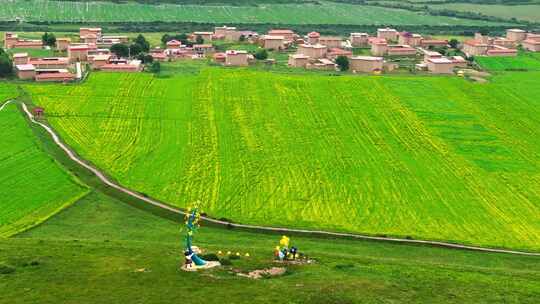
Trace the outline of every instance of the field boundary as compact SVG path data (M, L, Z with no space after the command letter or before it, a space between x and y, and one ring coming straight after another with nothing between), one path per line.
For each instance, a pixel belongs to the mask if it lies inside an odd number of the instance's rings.
M233 223L227 221L215 219L207 216L200 216L203 221L228 228L237 228L249 230L257 232L272 232L293 233L316 236L323 236L349 238L356 239L378 241L382 241L406 244L426 245L456 249L476 251L490 253L500 253L533 256L540 256L540 253L506 249L500 249L483 247L438 241L421 240L391 237L382 237L359 234L339 232L278 227L273 227ZM104 184L122 193L151 205L165 211L171 212L177 215L184 215L187 213L182 210L160 202L144 195L124 187L114 182L98 169L87 162L80 157L70 148L60 140L60 136L49 126L34 119L34 116L28 109L27 103L21 102L22 108L31 123L38 125L42 128L50 135L54 142L70 159L96 176ZM14 101L10 100L3 105Z

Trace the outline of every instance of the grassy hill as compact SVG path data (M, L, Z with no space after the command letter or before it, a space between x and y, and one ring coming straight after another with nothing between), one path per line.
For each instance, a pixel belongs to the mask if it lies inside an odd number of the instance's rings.
M81 198L88 191L85 187L79 184L68 174L49 156L42 151L31 130L15 104L8 104L0 113L0 128L2 132L2 139L0 143L0 185L0 238L9 236L26 229L45 220L66 206ZM14 86L9 86L2 84L0 88L0 94L3 100L9 96L15 97L17 92Z
M181 301L192 303L266 303L277 301L288 303L373 303L377 302L460 303L535 303L540 292L540 262L538 258L499 254L487 254L438 248L358 241L311 238L292 236L290 241L317 261L314 265L289 266L285 276L256 280L236 276L233 271L247 271L281 265L272 263L272 250L281 236L219 229L203 226L195 236L195 243L208 252L226 251L250 253L250 257L231 261L232 265L200 273L188 273L178 270L182 261L180 224L156 217L97 193L93 193L42 225L15 238L0 241L0 265L15 272L0 275L0 301L12 303L126 303L169 303Z
M289 75L241 69L206 68L196 72L161 78L146 74L111 74L95 73L81 86L39 85L26 86L36 103L45 107L49 121L73 148L124 185L180 207L201 199L205 211L211 215L245 223L335 230L453 241L481 245L539 250L540 241L539 134L538 73L509 73L495 77L492 83L481 85L453 77L398 76L388 77Z
M27 22L62 22L66 23L81 22L147 23L154 22L190 22L216 24L228 23L245 24L263 23L299 25L304 24L373 25L425 25L442 26L463 25L472 26L495 25L502 25L502 23L440 16L433 16L422 13L399 9L344 3L327 2L307 3L289 3L285 4L275 3L255 5L223 5L167 4L156 5L133 2L120 3L99 1L95 2L85 2L42 0L13 0L4 2L0 15L0 21L12 21L18 18Z
M520 5L506 5L506 3L496 4L461 3L455 3L433 4L429 6L431 9L442 10L452 10L462 12L476 12L484 15L508 19L515 18L519 20L524 20L532 22L540 22L540 3L536 2L537 3L532 3Z

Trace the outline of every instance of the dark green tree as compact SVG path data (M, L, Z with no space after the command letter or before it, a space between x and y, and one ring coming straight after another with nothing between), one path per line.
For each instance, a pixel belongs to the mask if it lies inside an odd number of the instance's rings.
M0 54L0 77L6 77L12 74L13 66L13 64L8 54L2 51Z
M143 52L148 52L150 49L150 44L143 35L139 34L135 39L133 42L134 44L138 44Z
M141 46L137 43L134 43L129 46L129 54L132 56L137 56L143 52L143 50Z
M111 46L110 51L114 54L119 57L128 57L130 54L130 49L127 45L123 44L115 44Z
M264 60L268 58L268 53L266 49L260 49L254 54L254 58L256 58L258 60Z
M151 55L143 53L139 53L141 54L137 55L137 59L139 60L144 64L149 64L153 62L153 57Z
M204 40L201 35L197 35L196 38L196 44L203 44L204 42Z
M52 33L45 32L42 36L42 40L43 44L49 46L54 47L56 44L56 38L54 34Z
M161 66L159 62L158 61L154 61L150 66L149 71L153 73L159 73L161 69Z
M161 39L161 41L164 45L165 44L169 41L172 40L171 36L168 34L164 34Z
M455 49L457 48L459 43L457 39L452 39L449 41L449 45L452 46L450 47Z
M347 71L349 68L349 61L348 57L340 55L336 58L335 62L340 70L341 71Z

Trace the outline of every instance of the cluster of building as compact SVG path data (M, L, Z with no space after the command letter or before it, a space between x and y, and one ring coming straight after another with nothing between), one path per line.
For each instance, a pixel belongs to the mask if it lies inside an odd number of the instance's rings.
M214 32L206 31L198 31L191 33L188 37L188 41L195 43L189 46L184 44L180 41L174 39L165 43L165 48L158 47L151 50L150 55L157 61L172 61L184 59L201 59L213 56L214 60L229 65L243 66L248 65L249 61L253 60L253 56L244 51L234 51L222 53L216 53L213 41L221 40L234 42L235 41L245 40L254 43L258 40L258 33L250 31L241 31L234 27L224 26L214 27ZM279 46L275 49L282 49ZM203 43L196 43L200 42L201 38Z
M213 32L200 31L191 33L188 38L193 44L185 45L180 41L174 39L166 42L164 48L158 47L150 50L150 54L155 61L171 61L179 59L196 59L212 57L215 62L228 66L248 66L254 59L253 55L243 50L230 50L223 52L217 52L212 42L218 40L233 41L246 41L268 50L297 50L288 57L288 66L310 69L333 70L337 67L335 61L340 55L349 59L349 67L353 72L376 73L393 70L400 66L396 58L411 57L416 64L416 69L436 74L452 74L455 68L467 67L467 62L462 56L445 56L433 50L448 47L448 40L425 37L416 33L398 31L392 28L379 28L375 37L365 33L351 33L348 39L334 36L323 36L315 31L302 36L289 29L274 29L261 36L256 32L239 30L235 27L222 26L214 28ZM80 28L78 42L72 42L70 38L58 38L56 44L57 50L67 53L66 57L31 58L25 53L16 53L13 57L17 74L21 79L34 79L38 81L67 81L80 77L81 63L88 64L92 69L107 71L137 72L142 70L141 61L115 57L110 51L110 47L115 44L128 42L128 36L103 36L101 28ZM465 41L460 47L466 56L516 56L518 45L527 51L540 52L540 34L531 33L518 29L508 29L505 37L490 37L477 33L473 39ZM19 39L15 34L5 33L4 48L43 48L41 40ZM363 48L370 55L357 56L353 55L353 48Z
M6 32L4 38L4 49L19 48L39 49L43 48L43 44L42 40L37 40L25 39L19 38L17 34Z
M173 61L179 59L196 59L205 58L208 54L213 54L215 50L213 45L208 41L212 41L212 36L208 36L210 37L205 39L203 44L194 44L189 47L183 44L179 41L174 39L167 42L164 49L158 47L151 50L150 53L154 60L162 62L165 61Z
M48 81L65 82L74 80L82 77L84 67L87 63L93 70L132 72L137 72L142 70L143 66L139 60L131 60L124 58L119 58L111 53L110 47L115 44L128 42L128 36L103 36L101 28L80 28L78 42L72 42L70 38L56 38L56 50L65 53L67 56L59 57L44 57L32 58L26 53L17 53L13 54L14 69L19 79L32 79L38 81ZM17 35L7 32L5 35L4 46L6 49L17 48L43 48L42 40L24 40L18 39ZM32 42L32 47L29 47L30 41Z
M468 40L464 42L462 50L468 56L516 56L518 52L516 47L521 46L526 50L534 52L540 52L540 34L530 33L520 29L508 29L506 32L506 37L490 37L476 32L474 39Z
M351 33L348 40L345 40L340 37L325 37L316 32L309 33L298 45L297 52L289 56L289 65L295 67L304 67L308 69L335 69L335 59L339 56L345 56L349 58L349 67L353 72L374 73L379 73L383 71L391 71L399 66L391 60L385 60L385 58L409 56L415 57L425 48L443 46L447 46L449 41L426 38L418 34L414 34L407 32L399 32L395 29L389 28L382 28L377 30L377 35L373 37L366 33ZM365 48L370 50L370 56L353 56L351 48ZM441 70L439 69L432 71L435 72Z

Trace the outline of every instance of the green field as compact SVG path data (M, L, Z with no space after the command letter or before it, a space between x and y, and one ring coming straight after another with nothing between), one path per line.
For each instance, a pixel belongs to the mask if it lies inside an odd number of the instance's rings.
M426 247L334 239L323 239L292 236L291 242L317 261L314 265L288 266L287 275L254 281L232 274L233 269L247 271L281 265L272 263L272 250L279 239L280 235L248 233L232 230L209 228L203 225L195 237L195 244L210 252L225 251L250 253L250 257L231 261L233 265L198 273L188 273L178 270L182 260L181 236L179 224L158 218L94 192L39 227L14 238L0 241L0 266L15 271L10 274L0 274L0 302L16 304L21 303L179 303L270 303L274 302L319 304L342 303L536 303L540 292L540 260L536 257L481 253Z
M400 25L500 25L500 23L428 15L410 11L371 6L326 2L321 2L321 5L307 4L273 4L253 6L179 5L170 4L150 5L131 2L122 4L107 2L84 2L41 0L14 0L3 3L0 12L0 21L11 21L18 18L28 22L37 21L70 22L151 22L155 21L174 22L191 22L216 24L229 23L319 24L366 25L384 25L389 24Z
M50 49L43 49L23 48L12 48L14 49L9 49L9 53L13 54L18 53L27 53L31 57L52 57L58 54L54 50Z
M502 5L486 4L464 3L446 3L444 4L435 4L429 5L430 8L435 9L447 9L464 12L476 12L481 13L484 15L508 19L515 18L519 20L524 20L534 22L540 22L540 4L520 5Z
M475 59L481 67L485 69L493 71L516 70L536 71L540 71L540 53L532 53L529 52L525 53L521 53L516 57L487 57L479 56Z
M159 79L149 74L113 74L95 73L81 86L45 85L26 86L35 103L45 107L49 122L76 151L103 169L122 184L177 206L183 207L201 199L208 214L245 223L324 229L453 241L478 245L539 250L540 238L540 137L538 72L510 73L494 77L492 83L482 85L451 77L400 76L390 77L291 75L240 69L208 68Z
M32 131L15 104L8 104L0 113L0 128L2 132L2 139L0 143L0 170L1 174L0 179L0 237L6 237L26 229L45 220L64 207L77 200L87 192L86 188L75 182L71 176L63 171L53 159L42 151L36 140ZM6 86L4 83L1 87L2 97L16 96L15 86Z

